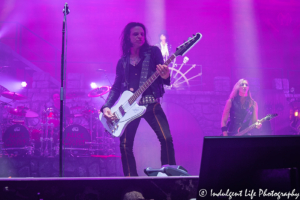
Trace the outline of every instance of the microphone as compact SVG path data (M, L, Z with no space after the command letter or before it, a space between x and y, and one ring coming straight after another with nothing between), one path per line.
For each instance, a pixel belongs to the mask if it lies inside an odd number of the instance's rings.
M70 12L68 5L68 3L65 3L64 10L63 8L63 12L64 14L66 10L66 12L67 16Z

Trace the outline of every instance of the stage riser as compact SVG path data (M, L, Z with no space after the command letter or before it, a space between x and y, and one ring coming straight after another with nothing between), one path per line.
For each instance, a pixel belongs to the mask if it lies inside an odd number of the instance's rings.
M0 177L59 177L59 157L51 158L46 158L40 157L36 158L32 157L8 158L4 157L0 159ZM121 176L123 175L121 165L121 159L116 157L110 158L84 157L74 158L70 157L66 157L63 161L63 169L64 177L102 177Z

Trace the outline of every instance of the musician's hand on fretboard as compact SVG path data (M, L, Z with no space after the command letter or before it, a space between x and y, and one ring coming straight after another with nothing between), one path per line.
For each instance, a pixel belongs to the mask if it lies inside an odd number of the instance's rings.
M167 65L159 65L161 64L157 65L157 66L156 70L158 71L160 75L163 79L167 79L170 75L170 73L169 69Z
M255 124L257 129L260 129L262 125L261 121L259 119Z

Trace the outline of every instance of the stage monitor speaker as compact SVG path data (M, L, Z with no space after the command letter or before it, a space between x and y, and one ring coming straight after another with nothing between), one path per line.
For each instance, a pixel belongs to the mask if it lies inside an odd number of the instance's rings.
M163 165L162 168L158 169L153 168L149 167L145 169L144 170L145 174L149 176L190 176L187 172L187 170L181 166L179 165Z
M300 166L300 136L249 136L245 137L204 137L201 165L199 179L198 192L206 191L208 196L213 192L219 193L221 189L225 194L228 189L237 192L241 190L245 192L246 189L255 189L257 193L259 189L290 191L293 189L299 190L299 178L298 169ZM198 193L197 198L202 199Z

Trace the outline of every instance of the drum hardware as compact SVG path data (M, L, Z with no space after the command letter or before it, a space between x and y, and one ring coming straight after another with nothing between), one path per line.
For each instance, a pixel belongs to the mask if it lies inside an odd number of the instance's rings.
M98 145L102 143L94 142L85 142L85 144L96 145Z
M89 128L92 132L93 128L93 119L97 119L98 117L98 113L99 111L97 109L93 108L89 107L91 108L88 108L83 111L82 110L83 118L84 116L89 123ZM100 120L96 120L96 137L98 137L98 121ZM90 137L91 135L91 141L93 140L92 135L91 133Z
M64 150L66 151L68 156L73 157L90 157L90 151L89 153L90 149L88 148L71 148L65 147Z
M93 142L86 142L86 144L90 144L91 146L89 150L91 155L103 155L105 151L104 147L105 147L103 143L95 142L95 141Z
M40 151L41 156L46 156L44 157L50 156L48 157L53 157L54 143L53 133L54 125L53 123L42 123L41 125L43 130L41 135L40 140L41 144Z
M55 127L59 127L60 123L58 114L53 107L48 107L50 108L46 108L43 112L42 121L44 123L50 123L48 124L52 123L54 126Z
M6 106L10 106L12 105L8 103L0 100L0 105L6 107ZM1 93L0 96L1 98Z
M55 128L60 126L59 114L55 108L46 107L41 116L31 110L25 106L9 107L2 109L5 106L0 101L0 114L3 113L0 117L0 157L2 152L12 156L36 156L51 157L59 155L59 146L58 139ZM93 154L101 155L113 153L112 142L104 133L101 128L101 123L99 126L98 113L100 111L88 105L83 106L75 105L69 109L73 111L73 114L69 116L76 120L77 123L82 125L70 124L63 130L65 151L71 156L89 156ZM11 132L11 127L15 127L17 126L24 127L29 133L27 138L27 132L25 140L22 134L21 137L24 139L23 143L18 139L12 143L10 143L11 139L5 140L4 139L8 134L10 139L15 137L15 133ZM25 96L10 92L8 96L5 92L4 94L14 100L20 100L25 98ZM105 91L109 92L110 88L103 90L98 88L96 97L97 96L105 95ZM72 93L68 96L73 98L82 96L85 93ZM80 127L77 129L83 132L76 135L75 127ZM3 137L3 145L1 145L1 140ZM84 123L87 127L82 126ZM73 131L69 132L68 133L68 129ZM21 146L17 146L20 142Z
M25 120L17 119L13 119L10 121L14 124L18 124L25 125Z
M114 138L105 136L101 136L103 137L98 137L95 139L100 140L100 144L102 144L102 148L104 151L104 155L111 155L115 154L114 144L115 144Z
M26 147L14 148L2 148L3 151L10 152L10 154L6 154L10 157L16 157L20 155L22 156L26 155L28 156L32 156L34 151L34 147L32 146L24 146ZM22 151L27 153L24 153L20 154L21 150Z
M82 124L82 122L84 115L80 113L73 113L75 114L70 114L68 117L68 121L67 119L68 124L66 125L78 124Z
M26 118L28 126L28 127L32 126L30 127L34 127L40 124L40 118Z
M53 149L54 153L55 153L55 156L58 156L59 154L59 139Z

